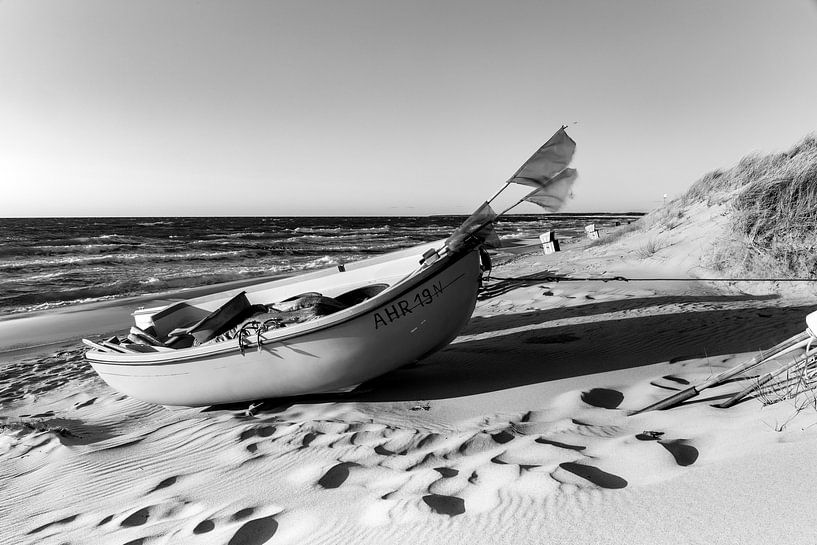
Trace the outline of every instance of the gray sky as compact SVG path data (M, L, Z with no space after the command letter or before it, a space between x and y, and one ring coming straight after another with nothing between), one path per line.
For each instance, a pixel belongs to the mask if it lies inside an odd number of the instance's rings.
M731 166L747 153L785 150L817 127L817 4L814 0L422 1L226 1L3 0L0 11L0 216L59 215L384 215L470 212L489 196L564 122L578 145L573 164L581 174L567 211L646 210L659 205L663 194L678 195L706 171ZM528 188L513 187L507 198L522 197Z

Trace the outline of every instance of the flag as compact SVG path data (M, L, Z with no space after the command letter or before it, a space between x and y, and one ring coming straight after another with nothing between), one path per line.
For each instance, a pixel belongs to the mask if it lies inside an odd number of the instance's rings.
M568 166L574 154L576 144L567 134L563 126L520 167L518 171L509 179L508 183L516 183L533 187L543 187L553 178Z
M547 211L554 212L561 208L570 195L572 186L577 177L578 173L575 169L567 168L527 195L523 200L539 205Z
M493 222L498 216L491 208L488 202L484 203L456 229L446 241L446 246L450 251L454 252L458 251L464 247L467 240L470 239L478 244L482 244L488 247L496 248L500 246L500 241L493 228Z

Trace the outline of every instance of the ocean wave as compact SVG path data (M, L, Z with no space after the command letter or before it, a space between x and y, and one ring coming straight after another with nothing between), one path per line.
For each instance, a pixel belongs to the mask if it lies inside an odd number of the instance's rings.
M312 261L302 264L302 269L310 269L323 268L339 264L341 262L335 257L326 255Z
M294 233L335 233L339 232L347 230L341 227L303 227L298 227L293 230Z
M0 281L0 286L3 286L7 284L23 284L38 283L46 281L50 282L75 273L72 271L58 271L54 272L29 274L24 276L5 278Z
M34 292L14 293L0 297L0 312L7 313L26 312L83 303L162 292L170 290L198 287L222 283L254 276L262 276L275 273L265 270L245 273L233 272L214 272L161 279L153 277L143 280L123 280L102 284L69 288L60 288L54 287L50 290L42 290Z
M386 233L378 232L374 233L357 233L337 235L313 234L307 234L280 239L278 242L297 244L303 242L315 243L316 242L330 242L342 240L349 241L369 239L370 240L392 240L395 238L402 239L406 239L406 236L393 237Z
M437 216L429 218L129 218L0 220L0 312L59 306L81 302L172 290L267 275L292 274L336 265L445 237L465 220L464 216ZM502 238L536 236L546 230L555 230L559 239L584 235L583 228L586 223L610 224L612 217L592 221L596 216L549 217L531 216L505 218L495 228Z
M146 263L180 262L191 261L218 261L242 258L258 257L270 253L253 250L234 250L218 252L164 253L130 253L94 255L90 256L82 255L68 255L45 259L17 260L0 263L0 270L7 271L15 271L68 266L74 267L86 265L113 265L139 262Z
M22 313L47 310L72 305L110 300L117 298L116 294L107 296L89 297L84 299L68 300L60 300L45 302L37 304L24 305L13 307L6 309L0 309L0 313Z
M244 239L265 238L276 237L275 233L261 232L242 232L238 233L217 233L205 235L205 238L210 239Z
M345 227L298 227L292 230L293 233L301 234L314 235L333 236L334 234L346 231L353 231L355 236L379 233L387 234L392 231L392 227L388 225L382 225L384 226L370 227L360 227L352 229Z
M121 249L122 250L132 249L139 245L133 244L126 245L114 243L105 243L103 244L49 245L27 246L12 246L0 247L0 257L17 257L40 256L47 256L65 254L98 254L106 252L111 253Z

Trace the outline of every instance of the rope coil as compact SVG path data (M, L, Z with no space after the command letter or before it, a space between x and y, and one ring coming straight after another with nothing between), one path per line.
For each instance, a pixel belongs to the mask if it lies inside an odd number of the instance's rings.
M252 345L248 341L251 335L255 335L255 343L259 352L263 344L262 335L268 331L282 327L281 319L273 318L262 321L254 320L244 323L236 336L238 340L239 351L243 357L247 348Z

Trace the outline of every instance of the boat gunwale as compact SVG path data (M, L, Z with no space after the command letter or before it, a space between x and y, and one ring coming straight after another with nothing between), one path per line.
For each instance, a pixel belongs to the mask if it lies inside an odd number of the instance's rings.
M363 302L320 319L270 331L282 333L269 337L261 336L262 344L278 343L338 326L355 319L379 307L385 306L401 297L429 278L441 273L477 250L473 249L468 251L445 254L425 268L421 267L406 276L388 289ZM237 338L225 342L168 351L131 353L105 353L91 349L84 356L92 363L123 366L142 365L170 365L191 360L214 358L241 349ZM258 345L254 344L246 348L257 349ZM463 276L459 275L455 281Z
M220 291L186 299L166 305L137 309L131 313L134 317L140 315L151 315L159 312L175 303L182 302L193 304L204 304L220 299L226 300L244 290L249 295L275 287L289 286L312 280L323 280L338 274L347 274L356 272L388 262L413 257L419 257L422 253L415 253L421 249L434 249L441 253L445 246L445 238L432 241L426 242L413 247L405 248L363 259L312 271L266 279L256 284L240 287L230 288ZM419 268L403 276L400 281L417 272Z

